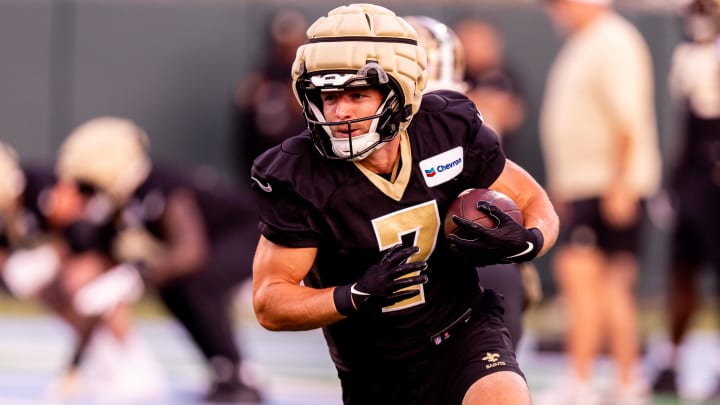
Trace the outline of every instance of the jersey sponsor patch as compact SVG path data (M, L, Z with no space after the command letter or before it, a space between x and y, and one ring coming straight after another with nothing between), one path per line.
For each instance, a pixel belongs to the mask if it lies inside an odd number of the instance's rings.
M463 170L464 159L463 148L459 146L431 157L424 160L419 163L421 169L423 173L423 177L428 187L434 187L444 183L458 176Z

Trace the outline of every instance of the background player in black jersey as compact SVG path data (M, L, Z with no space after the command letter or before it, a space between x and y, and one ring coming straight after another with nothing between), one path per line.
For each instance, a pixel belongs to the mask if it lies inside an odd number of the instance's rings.
M205 397L206 401L257 403L261 401L260 392L243 379L241 353L236 343L230 311L230 300L241 282L250 277L254 238L254 218L249 218L246 200L221 184L201 183L185 173L152 163L148 153L149 139L143 130L130 120L114 117L98 117L79 126L65 139L58 152L57 172L61 180L76 184L87 197L86 205L93 208L82 224L90 235L98 229L112 229L96 236L106 240L104 253L117 263L135 264L147 284L156 290L168 310L186 329L206 360L211 372L212 385ZM112 287L100 282L86 287L87 302L112 305Z
M527 172L505 157L494 133L482 125L482 118L471 101L458 92L437 92L422 96L426 80L426 56L411 25L388 9L370 4L355 4L334 9L308 28L309 43L300 47L292 70L294 90L306 114L309 129L256 158L251 174L259 208L261 237L255 254L253 287L255 312L261 325L271 330L299 330L322 328L340 378L344 404L530 404L530 394L515 356L507 329L502 325L502 303L495 292L479 288L475 265L526 261L546 252L557 238L558 220L545 192ZM490 230L456 218L468 239L443 235L440 222L456 195L470 187L493 187L518 201L529 229L524 228L491 205L479 206L499 218L499 226Z
M426 16L407 16L403 18L410 23L417 32L419 45L425 48L428 58L428 83L424 92L446 89L466 93L470 86L464 81L465 68L464 47L454 30L434 18ZM480 286L494 290L503 296L504 322L510 333L514 345L517 346L523 332L522 321L523 313L531 301L537 300L537 291L539 283L524 282L523 274L520 266L528 266L523 272L529 275L528 279L537 278L537 272L531 264L501 263L477 268ZM503 97L490 92L484 92L484 105L496 104L492 98ZM499 115L509 114L498 109L491 110ZM500 136L498 130L490 126L493 131ZM473 98L473 102L477 105L479 100ZM488 117L483 110L483 119ZM506 106L502 109L512 107Z
M74 220L81 215L82 202L69 188L57 183L52 164L21 164L11 147L0 143L0 272L2 284L17 299L38 300L71 328L75 339L71 356L59 379L52 385L50 395L58 400L79 397L96 399L94 390L102 384L102 392L117 400L151 400L164 393L164 381L156 363L142 341L132 330L129 304L122 302L101 314L91 316L77 310L73 304L76 293L88 280L98 275L108 264L106 260L72 237L67 231ZM104 358L123 358L122 364L106 364ZM90 377L84 372L91 369L101 375ZM115 289L123 288L116 284Z
M653 389L657 392L678 393L677 369L682 358L682 346L702 296L700 277L704 268L714 271L717 277L720 272L720 212L720 180L718 173L720 138L720 56L718 52L718 40L720 36L720 2L712 0L693 0L685 7L683 20L688 39L678 44L674 50L669 78L670 89L683 114L682 136L671 173L669 192L676 216L672 228L667 311L669 319L669 336L671 345L668 358L654 382ZM716 378L712 400L720 400L720 378Z
M301 11L295 9L283 8L273 14L268 24L268 47L260 68L245 75L235 88L233 100L235 157L238 164L238 178L247 179L253 160L266 150L301 131L305 126L302 110L298 108L290 85L291 79L288 73L292 65L297 47L305 42L305 31L308 27L307 19Z

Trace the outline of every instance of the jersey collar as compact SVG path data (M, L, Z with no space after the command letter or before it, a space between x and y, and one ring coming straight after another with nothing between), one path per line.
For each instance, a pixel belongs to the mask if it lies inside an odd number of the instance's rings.
M394 182L390 182L381 176L369 170L357 162L353 162L358 169L364 174L366 178L378 188L383 194L396 201L400 201L409 182L412 166L412 157L409 136L406 130L402 130L399 135L400 137L400 158L402 162L399 173L396 177Z

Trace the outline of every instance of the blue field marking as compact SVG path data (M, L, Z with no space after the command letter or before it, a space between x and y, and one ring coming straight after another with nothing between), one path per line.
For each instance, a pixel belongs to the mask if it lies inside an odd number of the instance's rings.
M341 405L339 386L320 331L284 333L268 332L250 322L243 322L238 330L238 337L243 343L245 357L250 361L266 393L268 405ZM40 316L28 318L4 316L0 318L0 405L23 404L60 405L47 398L47 393L69 355L72 339L71 331L63 324L51 317ZM174 321L168 319L138 320L135 327L162 367L170 385L170 392L166 399L146 402L138 401L128 402L134 405L162 405L201 404L197 399L205 389L206 373L200 356L184 332ZM62 402L62 405L89 405L118 403L110 398L104 401L81 399Z
M184 331L171 319L161 317L136 321L136 330L149 347L164 371L169 384L169 394L161 400L124 402L81 399L59 403L48 400L47 393L67 359L73 338L68 328L51 316L16 317L4 315L0 317L0 405L165 405L202 404L197 399L205 389L206 373L200 356ZM238 323L237 337L267 397L266 405L342 405L340 387L320 330L301 332L270 332L263 329L252 319L244 319ZM688 398L701 397L713 384L720 368L720 347L716 333L707 331L691 333L684 351L680 374L681 388ZM533 393L547 388L564 375L567 359L560 353L537 352L532 331L527 330L518 350L518 358ZM613 367L607 358L602 357L598 362L596 377L599 385L610 386ZM647 340L647 358L652 358L654 349L662 344L663 336L651 335ZM671 405L680 403L675 397L657 397L654 405ZM643 366L652 373L652 361L645 359Z

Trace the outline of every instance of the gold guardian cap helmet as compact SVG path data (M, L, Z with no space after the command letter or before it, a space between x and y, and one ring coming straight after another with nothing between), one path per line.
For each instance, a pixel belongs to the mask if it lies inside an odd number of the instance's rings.
M424 49L418 45L416 32L407 22L388 9L370 4L352 4L334 9L313 23L307 31L308 43L298 48L292 70L293 90L304 111L314 145L323 156L333 159L357 160L362 159L384 143L390 141L402 130L406 129L412 117L419 109L426 80L426 55ZM342 91L353 87L374 87L379 89L384 96L384 100L375 115L349 121L327 122L323 114L320 92L329 91ZM349 138L333 138L329 126L346 125L365 120L372 120L369 133Z
M149 140L144 130L132 121L122 118L106 116L92 119L77 127L63 142L59 150L56 165L56 173L60 179L88 184L107 194L117 203L124 203L148 176L151 169L151 162L148 154Z

